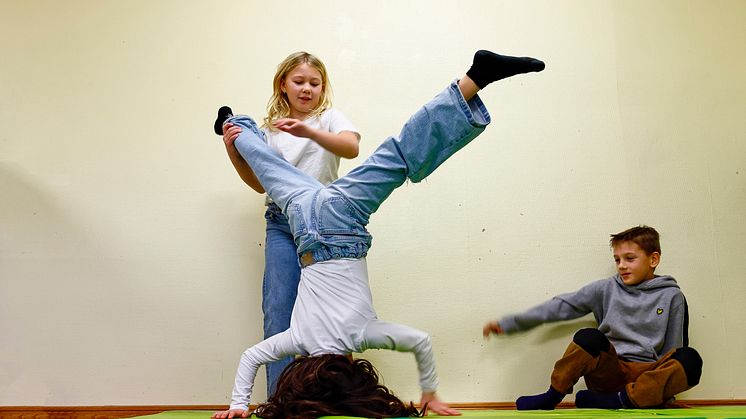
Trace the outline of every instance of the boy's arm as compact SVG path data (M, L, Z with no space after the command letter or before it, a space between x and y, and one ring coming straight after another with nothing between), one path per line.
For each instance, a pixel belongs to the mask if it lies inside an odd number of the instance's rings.
M665 338L663 343L663 347L658 355L663 355L671 350L686 346L688 346L688 308L685 297L682 293L678 293L672 300L669 310L669 314Z
M452 415L460 415L460 413L438 399L435 393L438 385L438 380L430 336L426 333L417 329L405 325L377 320L372 320L367 325L364 333L361 351L368 349L388 349L403 352L412 352L415 357L420 377L419 381L422 392L421 404L428 404L428 410L439 415L447 416Z
M498 323L506 334L522 331L526 331L542 324L579 318L590 312L579 308L556 296L555 298L533 307L521 313L506 316L500 319Z
M579 318L594 311L595 306L601 304L602 298L597 291L601 289L602 280L593 282L574 292L558 295L547 301L531 308L521 313L506 316L498 320L497 324L503 333L509 334L521 331L526 331L542 324ZM491 324L489 322L484 328Z
M289 355L293 355L298 352L292 342L290 331L286 330L267 339L247 349L241 356L236 374L230 407L230 410L240 409L245 410L249 410L249 404L255 378L259 366L275 361L279 360Z

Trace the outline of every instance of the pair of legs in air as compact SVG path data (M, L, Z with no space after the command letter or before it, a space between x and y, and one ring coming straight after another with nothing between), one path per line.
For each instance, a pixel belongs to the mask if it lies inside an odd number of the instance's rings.
M301 260L305 264L336 258L358 258L366 255L372 239L365 229L370 217L393 190L409 179L416 183L425 178L449 157L479 135L490 121L489 114L476 93L491 82L518 74L543 70L544 63L533 58L504 56L485 51L477 51L472 66L464 77L452 84L420 109L404 126L398 137L390 137L362 164L328 186L323 185L291 165L262 141L262 135L252 118L244 116L231 117L229 121L244 128L234 144L253 171L268 194L288 218Z

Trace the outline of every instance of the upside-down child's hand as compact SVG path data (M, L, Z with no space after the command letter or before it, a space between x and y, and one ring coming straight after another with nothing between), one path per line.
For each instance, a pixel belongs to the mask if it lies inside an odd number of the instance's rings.
M438 415L445 416L460 416L461 414L458 410L451 408L445 403L439 400L436 396L434 392L423 392L421 397L420 406L425 410L425 414L431 412Z
M486 323L483 328L483 336L484 338L488 338L491 334L500 335L504 333L503 329L497 321L491 321L487 323Z
M216 419L220 419L243 418L247 418L249 415L249 410L239 409L231 409L223 411L215 412L210 418Z

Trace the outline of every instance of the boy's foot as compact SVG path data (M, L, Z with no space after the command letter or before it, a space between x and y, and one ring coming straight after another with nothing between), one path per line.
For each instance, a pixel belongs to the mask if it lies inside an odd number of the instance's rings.
M485 50L480 50L475 53L473 63L470 69L466 73L477 85L480 89L495 81L519 74L542 71L545 67L544 62L530 57L516 57L501 55Z
M528 396L521 396L516 401L517 410L553 410L561 402L565 395L550 387L547 392L541 394Z
M218 135L223 135L223 131L222 127L227 119L233 116L233 113L230 107L226 106L222 106L218 111L218 115L214 124L214 132Z
M634 406L629 399L625 390L609 393L601 393L588 390L581 390L576 394L575 401L576 407L581 408L615 409L634 408Z

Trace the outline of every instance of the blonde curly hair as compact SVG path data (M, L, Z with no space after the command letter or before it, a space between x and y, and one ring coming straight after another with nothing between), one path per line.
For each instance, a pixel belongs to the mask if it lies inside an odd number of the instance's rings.
M290 107L286 93L282 92L281 85L289 73L298 66L304 63L315 69L320 73L322 80L322 90L318 105L309 116L312 117L320 114L331 107L331 87L325 66L322 61L312 54L302 51L290 55L279 64L273 80L273 94L268 103L267 108L267 115L263 121L263 127L274 130L272 123L279 118L284 118L290 116Z

